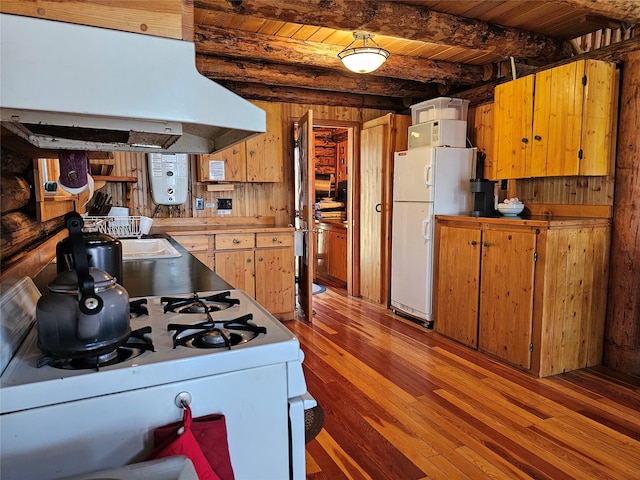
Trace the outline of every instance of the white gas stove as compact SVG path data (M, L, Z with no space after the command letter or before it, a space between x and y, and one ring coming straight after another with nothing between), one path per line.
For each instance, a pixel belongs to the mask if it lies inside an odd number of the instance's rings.
M304 479L304 409L315 406L315 402L307 393L302 367L303 355L296 337L282 324L242 291L232 290L225 292L196 292L200 298L220 294L233 300L229 306L226 302L213 302L220 310L185 313L165 312L163 297L147 297L148 315L130 318L131 330L152 328L143 338L152 342L154 350L124 349L136 355L116 364L95 365L92 361L76 370L76 361L53 361L38 367L44 357L37 346L37 329L34 325L0 377L0 420L2 479L48 479L61 478L142 461L151 449L152 429L181 419L180 399L189 398L194 417L215 413L225 414L230 455L236 478L241 480ZM199 335L200 328L167 330L168 324L212 323L218 328L202 341L207 348L196 348L191 337ZM227 325L217 322L242 319L240 330L235 321ZM172 296L190 299L193 291ZM186 338L186 345L179 344Z

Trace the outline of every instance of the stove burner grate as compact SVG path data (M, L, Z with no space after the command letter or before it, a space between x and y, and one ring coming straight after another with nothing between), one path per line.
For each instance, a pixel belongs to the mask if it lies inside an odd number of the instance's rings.
M205 321L193 324L175 324L171 323L166 327L169 331L174 330L173 341L173 346L174 350L178 346L186 346L194 348L225 348L229 349L233 346L250 341L262 333L266 334L266 328L252 323L253 318L253 314L247 314L231 320L214 320L207 311L207 320Z
M227 291L207 296L200 297L195 291L192 296L187 298L181 297L161 297L161 303L167 303L164 307L164 313L170 312L179 313L204 313L223 310L232 306L240 303L239 299L229 298L231 292Z
M152 332L150 325L131 332L130 336L127 341L123 344L110 351L96 355L89 354L83 355L79 351L79 355L69 358L63 357L45 356L39 359L37 363L38 368L47 365L60 369L67 370L78 370L93 369L98 370L104 367L121 363L137 357L146 351L155 351L152 341L146 335Z

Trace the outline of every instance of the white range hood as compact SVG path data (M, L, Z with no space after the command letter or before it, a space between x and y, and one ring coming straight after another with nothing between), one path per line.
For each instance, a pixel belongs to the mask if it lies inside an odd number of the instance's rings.
M2 125L40 148L52 149L178 153L211 153L266 130L266 116L264 111L200 74L195 68L195 44L190 42L0 13L1 46L0 59L0 104Z

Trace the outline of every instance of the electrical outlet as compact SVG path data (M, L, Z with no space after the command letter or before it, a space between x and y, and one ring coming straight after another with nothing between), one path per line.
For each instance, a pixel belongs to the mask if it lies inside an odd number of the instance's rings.
M217 209L220 210L231 210L232 208L232 199L226 198L218 198L217 201Z
M196 204L195 209L198 210L204 210L204 199L201 197L197 197L196 200Z

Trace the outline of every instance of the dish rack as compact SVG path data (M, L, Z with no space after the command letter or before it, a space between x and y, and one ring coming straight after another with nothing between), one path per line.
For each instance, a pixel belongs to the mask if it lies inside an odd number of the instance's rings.
M106 234L115 238L141 238L142 234L148 234L151 218L140 216L83 216L84 226L83 230L86 232L97 232Z

